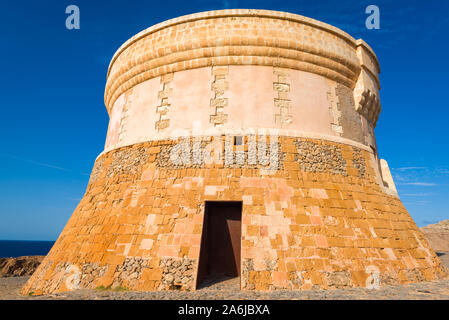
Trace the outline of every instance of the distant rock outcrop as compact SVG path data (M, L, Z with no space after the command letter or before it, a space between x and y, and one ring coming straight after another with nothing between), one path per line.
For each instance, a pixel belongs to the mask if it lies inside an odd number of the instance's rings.
M420 228L421 230L429 241L431 246L437 254L442 262L449 267L449 220L444 220L434 224L433 224Z
M442 251L449 252L449 220L444 220L434 224L432 224L421 228L421 230L426 236L430 243L432 247L435 251Z
M0 277L9 277L28 276L32 275L36 269L40 264L44 258L44 256L22 256L24 257L10 258L0 258Z

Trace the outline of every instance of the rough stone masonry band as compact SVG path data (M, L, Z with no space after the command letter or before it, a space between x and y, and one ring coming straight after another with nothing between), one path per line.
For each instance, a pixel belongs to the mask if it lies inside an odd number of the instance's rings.
M105 148L96 160L86 193L48 255L21 291L25 294L43 294L80 288L123 287L133 290L196 290L204 275L211 275L215 262L209 250L219 242L229 246L227 240L208 235L209 221L221 216L215 210L238 210L227 221L234 251L225 258L235 264L242 290L255 290L368 287L431 280L447 276L447 272L400 201L386 161L379 159L374 132L380 111L379 92L379 65L373 50L362 40L356 40L341 30L316 20L289 13L261 10L220 10L188 15L163 22L141 32L126 42L115 54L109 67L105 95L105 103L110 119ZM177 152L183 155L182 161L173 161L172 155ZM276 170L266 171L271 162L277 164ZM218 161L205 161L206 152ZM195 156L195 150L208 150Z

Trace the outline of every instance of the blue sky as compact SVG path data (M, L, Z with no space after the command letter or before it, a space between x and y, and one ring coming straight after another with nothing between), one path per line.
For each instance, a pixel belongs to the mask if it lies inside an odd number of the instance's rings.
M95 158L103 149L108 121L103 95L108 64L117 48L130 37L153 24L182 15L202 11L229 8L258 8L292 12L320 20L341 28L356 38L363 38L375 50L381 65L381 98L382 110L376 131L380 157L388 160L402 200L419 226L449 218L449 186L448 135L449 101L448 97L449 49L447 34L449 23L449 2L433 0L383 1L318 1L314 0L252 1L177 1L167 0L158 2L138 0L116 1L55 0L27 1L1 1L0 10L1 49L0 53L1 73L0 82L2 121L0 128L2 147L0 151L0 239L22 240L55 240L83 196ZM81 12L81 30L67 30L65 26L65 8L72 4L78 5ZM381 15L380 30L366 30L365 25L365 8L371 4L379 5Z

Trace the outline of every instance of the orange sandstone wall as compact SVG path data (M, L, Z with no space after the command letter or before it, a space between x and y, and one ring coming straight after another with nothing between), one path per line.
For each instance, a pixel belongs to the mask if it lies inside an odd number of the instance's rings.
M167 157L180 141L167 140L141 143L107 152L97 160L85 195L49 254L23 289L23 293L37 294L63 291L78 288L115 287L120 286L135 290L156 290L176 288L187 290L195 289L205 202L209 200L243 201L242 223L241 282L243 290L342 288L368 285L376 272L381 284L395 284L437 279L446 275L442 265L398 198L385 194L378 184L374 167L375 154L350 145L322 140L288 137L279 137L278 170L274 172L264 171L265 166L249 164L247 139L242 162L230 161L208 164L201 162L188 165L174 165ZM225 137L219 137L221 148L225 151ZM203 145L210 143L210 138L204 138Z

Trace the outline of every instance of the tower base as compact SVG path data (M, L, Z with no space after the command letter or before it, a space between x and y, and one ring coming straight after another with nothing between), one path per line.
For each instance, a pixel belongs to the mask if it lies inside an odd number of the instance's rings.
M248 143L239 152L239 146L233 146L233 162L228 154L220 164L192 160L174 164L170 156L181 141L166 140L141 143L113 150L103 154L96 160L86 193L50 252L22 290L23 294L46 294L82 288L125 287L131 290L195 290L197 286L205 208L206 202L221 201L241 202L241 247L239 271L242 290L307 289L327 289L399 284L437 279L447 276L447 272L395 193L390 192L379 180L379 163L374 154L368 150L348 144L316 139L288 137L279 137L279 150L257 150L260 159L266 156L266 164L255 163L251 159ZM227 155L225 141L222 136L222 153ZM212 140L205 138L201 145L206 146ZM277 170L270 169L269 164L277 163ZM192 138L190 145L194 151Z

